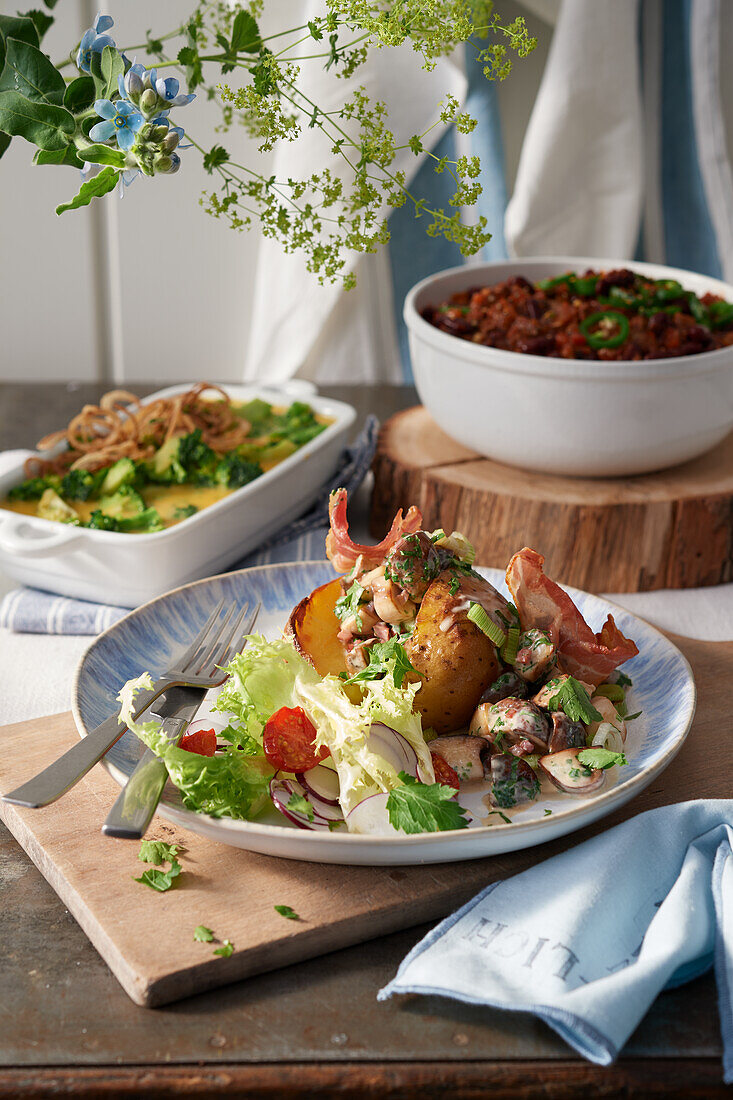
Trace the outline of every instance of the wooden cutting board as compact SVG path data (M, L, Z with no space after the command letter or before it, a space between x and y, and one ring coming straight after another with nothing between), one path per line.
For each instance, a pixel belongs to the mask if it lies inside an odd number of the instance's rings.
M543 548L549 576L591 592L620 592L713 585L733 580L733 434L705 455L677 467L650 475L610 479L570 478L519 469L494 462L466 449L442 432L422 406L398 412L382 426L373 467L375 476L370 525L374 538L382 539L397 509L417 504L422 510L426 528L470 531L480 565L504 568L513 553L525 545Z
M397 868L348 867L297 862L257 855L215 843L156 818L147 837L181 844L183 872L170 892L160 894L133 880L146 868L136 859L139 843L103 837L99 829L119 789L102 767L97 767L61 800L44 810L23 809L0 802L0 817L66 905L131 998L140 1005L154 1006L447 915L489 882L515 873L625 818L655 806L702 797L730 797L733 739L729 736L730 684L733 679L733 643L701 642L672 637L692 663L698 687L698 709L688 741L670 767L629 805L592 827L537 848L469 862ZM0 728L0 790L10 790L73 744L78 737L70 713ZM212 929L220 942L229 938L236 950L227 958L212 955L215 944L193 942L193 929L202 923ZM300 916L296 922L276 914L274 905L290 905Z

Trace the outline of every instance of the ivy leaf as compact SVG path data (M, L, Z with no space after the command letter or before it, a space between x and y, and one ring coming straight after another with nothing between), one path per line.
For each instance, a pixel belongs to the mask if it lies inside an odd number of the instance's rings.
M240 10L235 17L232 27L231 46L232 53L245 52L251 53L259 51L261 45L261 39L258 27L254 18L250 13Z
M75 128L74 119L70 112L62 107L29 99L14 90L0 91L0 130L9 135L21 137L42 149L53 150L63 149L69 144Z
M22 14L32 21L36 29L38 37L40 43L46 33L54 22L54 18L41 10L33 9Z
M118 93L118 76L124 76L124 62L118 50L109 46L104 46L101 57L101 74L105 83L101 98L110 99Z
M67 211L89 205L93 198L99 198L113 190L121 173L113 167L109 166L102 169L100 173L83 184L78 193L72 200L57 207L55 212L59 215Z
M116 168L124 169L126 163L124 154L121 150L110 147L103 144L94 144L82 149L78 150L78 157L83 161L96 164L109 165Z
M62 105L66 88L65 80L46 55L33 45L13 38L7 38L6 43L6 59L4 68L0 77L0 91L13 90L31 100L57 105Z
M224 164L230 159L230 155L226 149L220 145L214 145L209 152L204 155L203 162L203 166L209 174L213 173L214 169Z
M73 113L81 113L92 105L96 97L94 81L89 75L82 75L72 81L66 88L62 104Z
M0 15L0 35L3 39L12 38L25 42L36 47L40 44L37 30L32 20L24 16L18 16Z
M411 834L467 828L466 812L455 799L455 791L452 787L438 783L430 784L422 784L405 772L400 772L399 777L402 782L402 786L394 788L389 793L386 804L389 820L393 827Z
M81 169L84 165L83 161L79 159L75 146L71 144L64 149L60 150L44 150L40 149L35 153L34 162L37 165L66 165Z

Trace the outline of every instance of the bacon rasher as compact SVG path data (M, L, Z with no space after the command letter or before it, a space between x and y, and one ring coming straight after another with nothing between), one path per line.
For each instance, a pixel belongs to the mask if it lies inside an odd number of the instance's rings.
M596 685L605 681L613 670L639 652L634 642L623 635L614 622L613 616L609 615L600 633L594 634L567 593L543 573L544 557L526 546L512 557L507 569L506 581L514 599L523 628L536 627L548 632L557 646L560 662L564 670L578 679Z
M404 518L401 509L397 512L389 532L381 542L373 546L363 545L353 542L348 533L347 508L347 490L340 488L331 493L329 504L330 529L326 539L326 553L337 572L345 573L352 569L360 556L363 570L371 569L381 564L390 548L405 534L412 534L422 528L422 514L415 506L411 506Z

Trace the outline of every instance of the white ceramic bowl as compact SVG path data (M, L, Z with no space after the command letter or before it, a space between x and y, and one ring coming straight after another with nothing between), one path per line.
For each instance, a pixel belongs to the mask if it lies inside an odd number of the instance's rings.
M407 294L404 309L415 381L421 400L440 427L464 445L497 461L550 473L596 477L638 474L682 463L711 449L733 429L733 347L690 356L635 362L578 361L510 352L472 343L440 331L422 318L420 311L472 286L492 285L518 273L533 281L572 271L603 270L626 267L657 279L677 279L685 288L700 294L711 292L733 301L733 286L712 278L665 266L596 258L554 257L496 262L445 270L420 282Z
M312 385L298 381L276 388L225 384L224 388L233 399L247 401L257 397L280 406L295 400L306 400L316 412L334 420L320 435L254 481L172 527L155 533L125 534L73 527L0 509L0 569L19 582L66 596L133 608L176 586L218 572L245 556L289 521L304 513L333 473L356 413L350 405L317 396ZM22 464L0 477L0 497L23 479ZM144 403L189 389L190 383L164 389L146 398Z

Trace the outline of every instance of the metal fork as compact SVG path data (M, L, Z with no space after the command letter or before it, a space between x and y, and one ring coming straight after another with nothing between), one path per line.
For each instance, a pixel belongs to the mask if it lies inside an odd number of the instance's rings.
M147 747L110 811L102 828L103 835L137 840L143 837L151 821L163 792L168 776L165 762ZM168 692L157 716L163 719L161 732L172 745L176 745L195 715L206 694L205 688L173 688ZM241 623L241 614L231 635L228 651L219 664L225 665L242 649L246 637L254 627L260 608L259 602L237 635L235 630Z
M216 666L223 664L232 642L241 632L241 625L249 610L249 605L245 606L232 623L235 607L230 607L220 621L220 615L224 602L223 597L212 612L199 633L188 648L175 659L173 667L152 685L152 689L142 689L135 698L134 719L138 718L166 689L176 686L188 686L208 689L220 685L226 677ZM30 808L39 808L54 802L75 785L95 765L126 731L127 726L113 715L101 724L50 765L20 787L2 796L3 801Z

